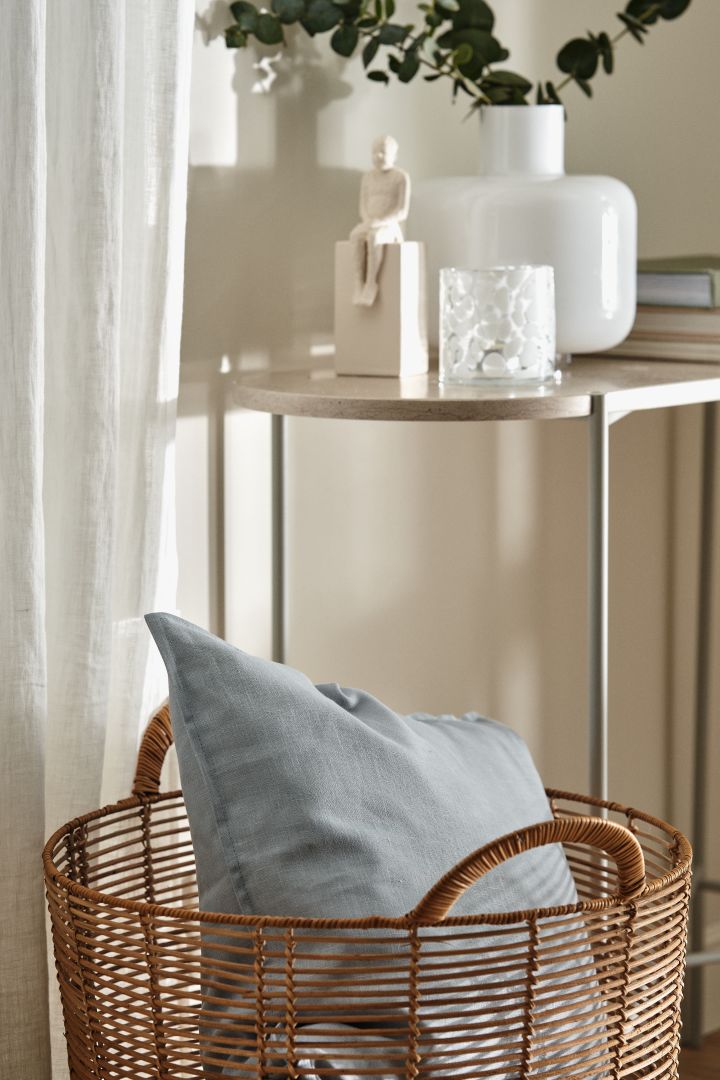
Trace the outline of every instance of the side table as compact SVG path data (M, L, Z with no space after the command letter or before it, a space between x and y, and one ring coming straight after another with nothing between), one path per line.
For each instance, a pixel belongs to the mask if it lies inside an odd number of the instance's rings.
M707 768L710 614L714 512L715 402L720 401L720 365L585 357L564 371L559 382L539 387L441 386L434 374L401 379L338 376L330 369L239 375L234 386L234 401L243 408L272 413L273 525L273 657L282 662L286 654L286 615L284 484L284 420L285 416L388 421L484 421L585 419L588 426L589 450L588 498L590 522L588 546L589 638L588 732L590 792L606 800L608 781L608 650L609 432L612 423L635 411L704 403L704 418L701 539L694 745L694 797L692 837L695 855L695 891L690 936L691 999L696 1003L689 1016L689 1042L700 1042L699 978L701 965L720 961L720 954L702 950L702 894L707 891L720 891L720 882L706 880L703 871L707 840L705 822Z

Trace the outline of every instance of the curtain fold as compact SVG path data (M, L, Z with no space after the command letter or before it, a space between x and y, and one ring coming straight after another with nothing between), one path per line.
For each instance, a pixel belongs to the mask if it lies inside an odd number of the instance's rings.
M0 930L0 1075L24 1080L44 1080L49 1060L44 900L38 869L44 830L44 776L47 693L43 509L42 504L44 380L45 131L44 4L39 0L29 0L24 4L6 4L0 41L0 129L3 151L0 155L0 550L0 595L2 599L0 674L0 858L3 867Z
M51 1026L55 1077L67 1074L61 1025L48 1023L45 919L39 853L48 832L78 813L128 794L140 728L164 691L163 675L141 618L146 610L175 607L174 437L182 300L191 44L195 6L188 0L63 0L62 5L29 0L7 6L0 44L0 350L0 586L5 602L0 634L0 833L3 853L0 1009L0 1075L19 1080L43 1080L50 1075Z

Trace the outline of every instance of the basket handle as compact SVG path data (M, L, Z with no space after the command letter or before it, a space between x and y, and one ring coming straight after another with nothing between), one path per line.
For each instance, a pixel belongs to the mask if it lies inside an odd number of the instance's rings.
M475 851L459 862L438 881L406 917L409 923L438 921L446 917L457 900L484 874L516 855L534 848L559 842L583 843L598 848L615 859L619 877L619 895L624 901L635 897L643 890L645 883L645 869L643 852L635 836L625 827L600 817L578 817L554 819L529 826L499 838Z
M142 738L138 754L132 794L138 796L158 794L160 789L160 776L165 757L173 741L169 704L165 703L161 706L148 723Z

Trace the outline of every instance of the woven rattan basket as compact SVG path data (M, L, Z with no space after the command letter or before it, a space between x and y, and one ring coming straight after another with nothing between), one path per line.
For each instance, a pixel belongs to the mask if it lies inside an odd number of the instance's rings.
M297 1077L500 1078L676 1078L691 857L688 841L664 822L627 807L549 790L555 820L500 839L461 862L404 918L319 919L216 915L198 911L194 858L181 792L159 794L160 768L173 736L165 708L152 719L141 746L133 797L70 822L55 833L44 850L45 874L72 1078L180 1080L217 1072L236 1077ZM576 906L459 918L448 914L457 897L485 872L523 849L557 841L563 842L581 900Z

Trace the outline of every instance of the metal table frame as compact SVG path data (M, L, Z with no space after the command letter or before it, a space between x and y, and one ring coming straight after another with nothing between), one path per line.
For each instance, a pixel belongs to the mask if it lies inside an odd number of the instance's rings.
M706 749L709 731L710 654L715 500L716 402L720 400L720 378L716 365L681 365L658 362L635 366L615 360L578 361L577 374L564 382L569 394L526 390L504 396L474 388L454 389L444 398L442 388L420 389L408 398L393 392L387 393L388 381L368 395L371 383L382 384L383 379L335 381L334 393L328 395L321 381L312 386L313 372L240 377L236 385L237 404L272 413L272 658L283 663L287 654L287 599L285 505L285 416L290 415L383 419L501 419L587 417L589 448L588 504L589 512L588 561L589 686L588 691L588 737L590 790L593 795L608 798L608 655L610 426L638 409L704 402L699 580L693 761L694 797L692 827L694 855L694 899L691 913L688 994L685 1037L692 1046L701 1042L702 966L720 961L720 953L703 949L703 899L706 891L720 892L720 883L704 877L707 842L706 812L708 777ZM588 401L576 412L575 400L565 409L575 389ZM605 378L623 370L620 388ZM649 382L643 378L643 367L654 375ZM566 399L555 412L556 396ZM410 400L418 408L404 408Z

